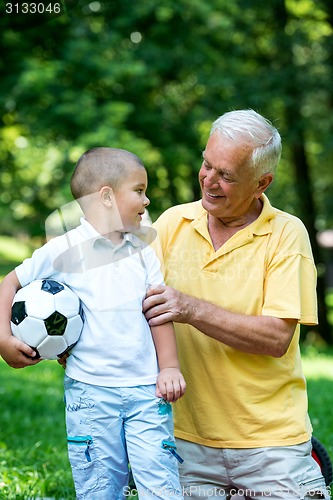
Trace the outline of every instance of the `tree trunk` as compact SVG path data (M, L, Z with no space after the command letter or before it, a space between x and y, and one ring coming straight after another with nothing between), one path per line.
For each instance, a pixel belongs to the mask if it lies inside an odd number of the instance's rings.
M306 156L303 137L299 137L299 141L293 143L291 147L297 185L297 193L299 197L299 205L301 208L301 217L308 231L313 252L315 263L320 271L323 261L320 248L317 239L317 233L315 227L315 217L316 211L314 205L312 184L309 174L309 167ZM318 310L319 324L314 328L320 335L329 345L333 344L331 327L328 321L328 313L325 300L326 290L326 275L319 271L317 284ZM300 130L298 134L302 135Z
M302 79L298 78L299 67L294 64L293 55L293 41L292 36L287 36L288 11L286 7L285 0L277 0L274 4L277 19L280 25L280 40L281 67L288 67L290 77L285 81L280 83L284 88L284 94L289 97L286 103L285 109L288 132L288 142L291 152L297 187L296 191L299 198L299 202L301 217L308 231L316 265L319 271L317 285L318 309L319 325L310 329L317 331L320 335L329 345L333 345L333 340L332 329L328 321L328 311L325 300L326 290L326 276L320 272L324 260L321 254L321 250L317 241L317 232L315 226L316 212L313 194L313 189L310 174L310 168L306 153L304 128L306 127L306 122L303 118L301 111L302 101L302 88L300 83Z

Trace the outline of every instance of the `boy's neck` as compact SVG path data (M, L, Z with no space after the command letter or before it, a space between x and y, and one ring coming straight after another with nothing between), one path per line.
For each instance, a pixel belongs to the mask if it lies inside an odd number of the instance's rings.
M94 229L102 236L107 239L111 241L113 245L117 245L123 242L124 234L125 234L121 223L115 226L108 221L106 224L100 219L93 217L86 213L85 218Z
M117 245L121 244L124 238L124 233L123 233L119 231L114 231L112 232L107 234L101 235L103 236L107 239L111 241L113 245L117 246Z

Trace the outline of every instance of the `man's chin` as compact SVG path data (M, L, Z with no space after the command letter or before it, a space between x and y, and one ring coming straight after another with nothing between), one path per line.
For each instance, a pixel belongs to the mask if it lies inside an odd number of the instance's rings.
M217 215L215 214L221 210L220 202L219 204L218 200L214 201L215 200L208 200L208 199L203 197L201 201L202 205L205 210L213 215Z

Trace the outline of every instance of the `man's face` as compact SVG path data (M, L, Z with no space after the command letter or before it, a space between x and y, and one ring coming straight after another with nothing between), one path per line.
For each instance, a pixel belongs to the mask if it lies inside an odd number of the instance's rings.
M239 218L249 212L256 198L259 198L261 191L259 188L259 180L252 167L247 164L252 151L248 145L240 141L227 139L217 131L210 136L203 154L203 162L199 174L199 180L202 192L202 205L209 214L226 222Z

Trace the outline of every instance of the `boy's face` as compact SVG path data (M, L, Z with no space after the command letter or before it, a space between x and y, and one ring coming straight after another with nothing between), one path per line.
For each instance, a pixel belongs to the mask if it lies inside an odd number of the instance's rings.
M121 220L123 224L123 230L126 232L134 231L139 229L142 216L145 211L145 207L149 205L150 201L146 196L147 182L148 184L146 169L139 166L133 168L125 178L114 191L114 196Z

